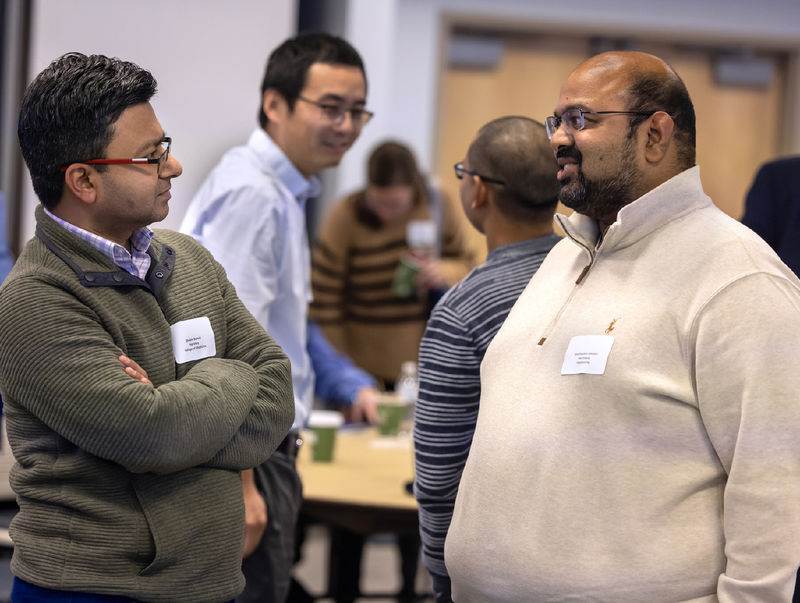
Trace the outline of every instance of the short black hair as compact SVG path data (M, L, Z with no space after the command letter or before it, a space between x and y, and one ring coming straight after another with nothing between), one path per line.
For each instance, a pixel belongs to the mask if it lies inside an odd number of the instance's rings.
M59 171L61 167L70 163L93 158L102 158L113 136L113 125L126 108L149 101L157 92L157 82L149 72L133 63L100 55L88 55L72 52L57 58L35 78L27 88L22 100L18 124L18 136L22 154L30 172L34 190L44 206L52 210L62 198L65 175ZM98 172L106 167L97 165Z
M549 142L544 125L536 120L521 116L506 116L493 120L481 127L468 152L469 168L484 176L504 181L503 185L487 182L499 209L504 215L529 223L551 220L558 201L559 186L556 176L558 166Z
M671 116L675 124L673 136L677 145L679 169L684 170L694 166L696 162L696 118L693 104L688 91L683 81L671 67L666 72L636 71L632 73L627 94L629 109L646 112L664 111ZM635 116L630 123L630 135L648 117Z
M342 38L321 32L304 33L289 39L273 50L268 59L261 87L261 95L258 112L259 122L262 128L266 127L268 119L263 110L263 93L269 89L275 89L285 99L290 110L293 110L297 99L306 84L308 71L314 63L353 66L361 70L366 86L366 75L361 57L354 47Z

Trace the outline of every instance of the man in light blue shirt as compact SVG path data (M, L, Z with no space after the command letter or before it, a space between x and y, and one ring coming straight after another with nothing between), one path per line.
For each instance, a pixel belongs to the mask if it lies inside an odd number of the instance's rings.
M321 374L320 383L336 383L337 397L344 397L369 419L374 419L376 397L372 379L326 345L319 330L307 322L307 308L311 299L310 257L305 218L306 201L320 194L320 183L314 175L324 168L336 166L372 115L366 109L366 79L360 55L345 40L325 34L304 34L283 43L270 56L263 81L259 111L260 127L253 131L245 145L228 151L197 192L180 227L207 247L225 268L245 305L285 351L291 360L296 416L292 433L268 462L243 477L247 521L243 568L248 583L239 601L284 601L287 595L294 552L294 530L301 499L302 487L294 465L296 450L296 430L304 425L309 415L315 390L315 371Z

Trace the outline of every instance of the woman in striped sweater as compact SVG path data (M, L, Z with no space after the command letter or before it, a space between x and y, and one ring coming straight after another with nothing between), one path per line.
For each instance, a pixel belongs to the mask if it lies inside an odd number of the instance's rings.
M456 213L448 200L427 187L410 148L390 140L381 144L372 152L368 162L368 184L366 188L339 201L330 211L321 227L312 257L313 301L310 314L333 345L390 389L403 361L415 360L427 317L435 297L467 274L474 262L464 243ZM415 245L420 236L432 235L431 239Z

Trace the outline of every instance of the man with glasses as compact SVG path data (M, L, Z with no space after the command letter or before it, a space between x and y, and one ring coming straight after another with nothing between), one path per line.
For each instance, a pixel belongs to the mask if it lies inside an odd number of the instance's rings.
M553 216L557 203L558 185L555 176L558 167L551 153L543 124L525 117L502 117L489 122L479 130L463 161L454 165L463 209L472 224L487 237L488 256L485 264L476 268L443 296L431 314L419 351L420 383L414 427L415 465L415 495L418 500L424 564L432 575L437 603L451 602L450 582L444 562L444 543L451 517L459 481L469 450L481 395L480 366L486 349L516 300L549 251L560 239L553 232Z
M181 228L206 246L224 267L246 306L284 349L291 360L295 400L295 421L292 431L269 461L243 477L247 515L247 528L243 566L248 585L238 601L284 601L289 590L291 566L295 555L294 532L301 500L301 483L295 467L299 427L303 427L310 413L316 385L332 384L337 391L319 391L320 397L344 400L372 421L377 417L374 381L333 350L314 325L307 322L308 305L311 298L309 250L305 216L306 201L319 195L320 185L315 175L323 168L335 166L357 138L372 115L366 108L366 79L360 55L347 41L325 33L302 34L283 43L270 54L261 88L258 125L245 146L231 149L213 170L192 201Z
M715 207L703 191L695 161L695 115L687 89L673 69L657 57L639 52L608 52L587 60L568 76L547 127L559 166L560 201L576 212L556 218L566 236L549 254L492 342L482 363L480 412L445 547L445 560L457 602L586 600L623 602L712 601L791 601L800 557L800 404L800 372L795 351L800 335L800 282L759 237Z
M238 299L221 266L191 237L147 226L168 216L171 180L183 172L150 103L157 86L150 72L122 60L71 53L54 60L29 86L22 101L18 131L21 150L41 204L36 210L37 229L0 289L0 388L5 404L9 441L17 462L10 475L20 508L9 529L15 544L11 567L15 576L12 601L120 602L125 601L228 602L245 587L240 567L244 520L240 472L258 465L276 448L291 424L293 414L289 360Z

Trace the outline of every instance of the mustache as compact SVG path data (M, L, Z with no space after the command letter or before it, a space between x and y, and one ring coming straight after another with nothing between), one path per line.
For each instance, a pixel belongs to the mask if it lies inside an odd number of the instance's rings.
M582 161L582 153L573 147L561 146L557 149L556 155L556 159L563 158L567 158L574 159L579 165Z

